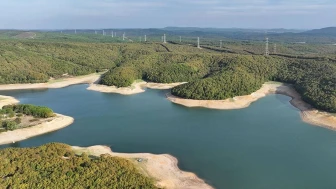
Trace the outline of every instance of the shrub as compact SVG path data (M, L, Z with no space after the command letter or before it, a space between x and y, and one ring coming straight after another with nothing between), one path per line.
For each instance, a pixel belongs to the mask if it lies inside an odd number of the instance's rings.
M17 129L18 127L17 123L15 121L11 121L7 120L2 123L2 127L6 129L6 130L10 130L11 131Z

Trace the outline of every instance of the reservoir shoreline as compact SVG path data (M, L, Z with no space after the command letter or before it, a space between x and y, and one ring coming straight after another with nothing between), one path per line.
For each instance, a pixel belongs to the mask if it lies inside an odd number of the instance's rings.
M115 157L125 158L133 162L139 169L142 173L155 180L155 184L157 187L171 189L212 189L214 188L207 184L194 173L188 172L183 171L178 168L178 160L174 157L168 154L161 154L159 155L147 153L117 153L112 151L110 147L106 146L99 145L85 148L76 146L72 147L75 152L85 153L96 156L99 156L103 154L108 154ZM138 160L141 159L141 161Z
M325 127L331 129L336 130L336 116L330 113L315 109L310 105L302 100L301 97L291 85L283 83L267 82L258 90L250 95L239 96L224 100L202 100L184 99L167 93L167 99L176 104L179 104L188 107L202 107L212 109L226 110L235 109L240 109L248 107L253 102L269 94L282 94L292 98L290 102L293 106L299 109L302 120L310 124ZM49 88L61 88L77 84L89 84L88 90L106 93L115 93L123 95L132 95L145 92L146 88L163 90L166 89L170 89L176 86L186 83L187 82L171 83L157 83L141 81L142 82L134 82L130 87L119 87L102 85L98 84L102 74L95 73L87 75L70 78L66 78L58 81L49 81L48 83L26 84L14 84L0 85L0 90L36 89ZM18 103L18 101L11 97L6 97L6 100L0 100L0 108L4 102L8 104Z
M18 101L16 98L9 96L0 95L0 109L4 106L14 104L19 103L19 99Z
M242 96L238 96L230 99L222 100L201 100L185 99L175 96L170 93L166 95L167 99L172 102L176 104L182 105L188 107L201 107L205 108L222 110L239 109L246 108L259 99L264 97L269 94L280 94L285 95L291 97L290 103L295 107L299 109L302 120L307 123L323 127L334 130L336 130L336 116L331 113L326 112L317 110L307 103L303 101L300 94L289 84L281 83L268 82L263 84L262 88L253 93L249 95Z
M89 90L106 93L115 93L123 95L132 95L141 93L145 92L145 90L146 88L163 90L170 89L174 87L185 83L186 82L176 83L157 83L141 81L142 82L134 82L131 86L127 87L122 87L118 88L114 86L110 86L102 85L94 83L90 84L90 86L86 89Z
M9 90L13 90L32 89L39 89L58 88L63 88L71 85L80 84L88 84L93 83L100 79L101 75L102 74L93 73L95 74L91 74L82 76L72 77L56 80L48 80L50 81L46 83L18 84L10 84L0 85L0 91Z
M98 143L101 144L106 144L110 145L110 143L106 142L107 143L103 142ZM211 172L210 170L207 174L203 174L204 175L211 175L212 170ZM164 151L162 152L162 151L158 153L164 153L169 152L170 154L170 151ZM211 178L207 178L207 176L202 176L208 180L211 180ZM193 170L195 171L191 171L199 174L202 174L200 173L196 171L198 170ZM281 93L280 89L279 91L275 92L272 93L277 93L281 94L280 91ZM157 90L156 92L154 91L149 91L150 94L152 92L155 93L153 92L157 93ZM90 145L96 145L93 143L89 144L87 144L89 146ZM63 93L62 90L58 90L54 92L61 91L61 93ZM170 104L166 101L167 102L162 102L164 103L169 105ZM184 111L182 107L182 109L180 108L175 107L176 108ZM188 161L188 159L183 159L183 161ZM81 86L81 89L86 88L84 85L82 88ZM161 94L158 98L159 98L163 99L162 98ZM152 152L149 150L141 150L143 151L147 151ZM197 165L191 165L193 166L188 166L190 167L194 166L197 167ZM133 98L135 99L133 102L137 100L137 98ZM235 99L231 99L228 101L232 101ZM78 88L76 87L74 87L74 90ZM10 96L11 93L6 94ZM123 98L119 96L118 96L117 98ZM176 153L172 151L173 155L174 154ZM35 145L37 144L33 143L31 144ZM171 106L173 109L174 107L175 106ZM125 149L122 150L127 152L127 150L123 150ZM296 111L292 111L295 113L296 113ZM181 161L182 159L184 157L181 157ZM114 144L112 141L111 144ZM110 98L114 98L116 97L112 97ZM235 98L236 100L239 98ZM224 127L220 127L218 128L222 128ZM188 170L192 170L194 169L190 169ZM83 92L82 89L81 92ZM162 100L165 101L165 99ZM297 118L298 117L294 118L297 119ZM70 142L69 142L70 144L72 143ZM85 144L82 145L87 145L86 144ZM36 94L31 94L34 95ZM256 95L258 94L253 94ZM158 96L157 94L156 96ZM0 98L1 100L1 96ZM221 117L220 119L222 119ZM310 130L309 128L308 130ZM111 132L113 132L112 130ZM84 136L83 138L85 138ZM118 140L120 140L119 138ZM189 156L188 158L190 158ZM215 184L217 183L213 183ZM217 185L213 185L215 186ZM92 93L91 94L92 96ZM34 104L34 101L33 102ZM134 159L133 160L134 162Z
M74 150L85 152L94 155L99 156L103 154L110 154L111 156L115 156L127 159L137 164L141 172L151 178L155 179L156 185L157 187L171 189L212 189L214 188L207 184L195 174L191 172L187 172L183 171L178 168L178 160L173 156L166 154L158 155L147 153L116 153L106 146L93 146L87 148L73 147ZM70 125L74 122L74 118L56 113L56 117L52 120L30 127L0 133L0 145L13 143L61 129ZM13 97L0 95L0 108L7 105L18 103L19 101ZM165 87L167 86L159 85L159 87ZM137 161L140 157L141 162Z
M74 122L74 118L60 114L55 113L56 116L50 121L46 121L37 125L25 128L19 129L18 129L11 131L1 132L0 135L0 145L8 144L13 143L37 136L41 135L61 129L70 125ZM0 95L0 109L4 106L19 103L19 100L18 100L13 97Z
M290 102L293 106L299 109L302 120L310 124L325 127L331 129L336 130L336 116L330 113L322 111L312 108L312 106L302 100L301 97L291 85L283 83L267 82L258 90L250 95L239 96L224 100L204 100L184 99L167 93L167 99L176 104L179 104L188 107L200 107L212 109L226 110L247 108L253 102L269 94L282 94L292 98ZM25 84L14 84L0 85L0 90L36 89L51 88L61 88L77 84L89 84L88 90L106 93L114 93L124 95L132 95L145 92L146 88L163 90L172 88L187 82L169 83L157 83L141 81L139 82L134 82L130 87L119 87L102 85L98 84L102 74L95 73L93 74L63 79L61 80L52 80L47 83ZM6 97L6 100L0 100L0 108L3 103L11 104L19 102L11 97Z
M169 83L157 83L141 81L142 82L134 82L131 86L127 87L121 87L119 88L115 86L110 86L102 85L98 84L101 78L102 73L94 73L92 74L86 75L66 78L57 80L50 80L46 83L38 83L16 84L8 84L0 85L0 91L14 90L37 89L43 89L62 88L78 84L89 84L88 90L106 93L114 93L124 95L132 95L145 92L145 88L155 89L159 89L163 90L166 89L170 89L176 86L186 83L187 82Z

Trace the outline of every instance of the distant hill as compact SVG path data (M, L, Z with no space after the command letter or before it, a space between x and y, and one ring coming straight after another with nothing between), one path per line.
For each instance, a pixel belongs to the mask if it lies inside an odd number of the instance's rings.
M308 34L319 35L328 36L332 36L336 37L336 27L329 27L325 28L319 29L310 30L302 33Z
M288 32L294 33L298 33L303 32L306 30L288 29L279 28L267 29L261 29L255 28L257 29L235 28L208 28L190 27L166 27L162 29L168 31L191 31L214 32L214 33L229 32L235 32L254 33L266 33L264 32L271 33L290 33Z

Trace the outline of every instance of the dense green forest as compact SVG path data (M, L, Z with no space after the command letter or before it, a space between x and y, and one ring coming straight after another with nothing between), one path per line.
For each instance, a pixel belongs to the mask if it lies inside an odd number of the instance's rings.
M262 56L221 56L216 64L217 69L210 73L205 77L174 88L172 90L172 94L185 98L206 100L211 99L219 100L252 93L260 88L263 83L272 79L277 70L276 62L270 58L266 58Z
M317 108L331 112L336 112L336 63L327 61L306 60L294 59L286 59L286 63L282 64L280 70L276 76L275 80L294 84L295 89L302 95L304 101L305 101Z
M39 106L28 104L18 104L16 105L9 105L2 107L1 112L11 112L20 113L25 115L29 115L33 116L37 118L47 118L55 116L53 110L47 107L43 106Z
M190 82L186 84L178 86L172 89L172 94L185 98L208 100L209 99L224 99L233 97L239 95L244 95L249 94L259 89L264 82L269 81L279 81L293 84L296 89L302 96L304 101L308 102L318 109L325 110L331 112L336 112L336 68L335 63L329 61L307 60L273 57L263 58L259 55L257 60L254 56L245 56L245 60L237 61L236 59L233 64L227 66L219 72L208 76L208 77ZM239 58L243 59L244 55ZM230 62L230 60L225 61Z
M7 148L0 151L0 188L18 188L22 189L57 188L69 189L92 188L131 189L156 189L152 180L142 175L134 165L128 160L107 155L103 155L99 157L93 157L87 154L76 155L69 145L54 143L50 143L39 147L29 148Z
M22 116L26 115L27 116L34 116L34 119L29 120L32 121L36 121L40 119L38 118L47 118L54 117L55 115L52 109L42 106L38 106L27 104L19 104L17 105L9 105L5 106L0 109L0 132L2 131L6 131L18 129L23 127L27 127L27 125L23 125L21 124L22 118Z
M160 83L189 82L171 90L173 94L184 98L199 99L224 99L236 96L249 94L259 89L265 81L279 81L293 84L305 101L322 110L336 112L335 86L336 60L335 54L336 46L316 44L296 44L290 43L278 44L276 53L271 52L271 56L263 56L264 43L256 41L236 41L231 39L223 40L223 49L210 41L200 49L196 48L194 42L187 43L171 42L165 44L154 42L128 42L118 43L108 40L101 42L105 36L99 36L92 34L86 34L76 35L72 34L38 33L35 39L22 39L12 38L19 36L14 31L7 36L12 36L0 42L0 84L15 83L25 83L46 82L50 78L60 78L65 73L76 76L106 70L110 70L101 77L101 84L122 87L130 86L134 80L139 79ZM72 39L62 39L63 34ZM94 40L97 36L99 40Z

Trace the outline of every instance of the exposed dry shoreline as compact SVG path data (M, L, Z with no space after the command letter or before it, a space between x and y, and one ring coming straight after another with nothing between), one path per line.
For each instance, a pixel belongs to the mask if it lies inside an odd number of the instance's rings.
M143 82L134 82L131 86L127 87L123 87L119 88L114 86L99 85L99 83L102 73L95 73L87 75L72 77L56 80L50 80L49 82L45 83L21 84L10 84L0 85L0 91L5 90L9 90L32 89L38 89L59 88L63 88L71 85L80 84L90 84L87 90L96 91L106 93L115 93L125 95L131 95L140 93L145 92L145 88L158 89L170 89L174 87L185 83L186 82L176 83L154 83L142 81Z
M6 96L0 95L0 108L2 108L4 106L14 104L19 103L19 101L13 97L9 96Z
M179 85L187 83L188 82L184 82L170 83L157 83L149 82L147 83L146 84L146 88L155 89L170 89Z
M21 141L29 138L47 133L58 130L67 126L73 123L74 119L71 117L59 114L56 114L56 116L53 120L49 122L45 122L38 125L26 128L14 130L15 131L9 131L0 133L0 145L12 143L19 141Z
M95 84L96 83L90 84L90 86L86 89L89 90L96 91L106 93L115 93L125 95L131 95L141 93L146 91L143 88L143 86L147 83L145 82L135 82L129 87L122 87L118 88L114 86L110 86Z
M115 156L128 159L134 163L139 167L141 172L150 177L155 179L156 183L155 184L159 187L170 189L214 189L207 184L201 179L197 177L194 173L181 171L177 165L178 162L176 158L170 155L166 154L158 155L146 153L135 153L133 154L112 152L110 148L106 146L93 146L87 148L77 147L73 147L74 150L78 152L85 152L92 155L98 156L102 154L110 154L111 156ZM143 161L141 162L135 161L140 157Z
M304 121L311 124L324 127L331 129L336 129L336 115L327 112L319 111L315 109L310 105L304 102L301 97L291 85L286 84L282 83L278 83L268 82L263 85L262 88L255 92L250 95L242 96L235 97L231 99L221 100L199 100L185 99L171 95L172 94L167 94L167 99L174 103L189 107L201 107L213 109L220 109L224 110L235 109L239 109L248 107L251 103L256 101L261 98L269 94L281 94L286 95L292 98L291 104L300 110L301 110L301 116Z
M66 78L58 80L50 80L49 82L45 83L24 84L12 84L0 85L0 91L3 90L9 90L28 89L38 89L57 88L63 88L72 85L79 84L83 84L88 83L88 84L96 82L101 76L101 74L95 74L97 73L93 74L81 76Z
M9 131L0 133L0 145L12 143L19 141L21 141L29 138L47 133L58 130L70 125L74 122L74 119L71 117L59 114L56 114L56 117L50 121L39 124L35 126L19 129L13 131ZM18 100L13 97L0 95L0 108L1 108L6 105L9 105L19 103L19 100Z
M146 87L147 88L156 89L170 89L176 86L183 84L184 83L154 83L148 82L141 81L143 82L135 82L129 87L122 87L118 88L114 86L98 85L100 84L92 83L87 89L89 90L101 92L106 93L116 93L124 95L131 95L145 92Z

